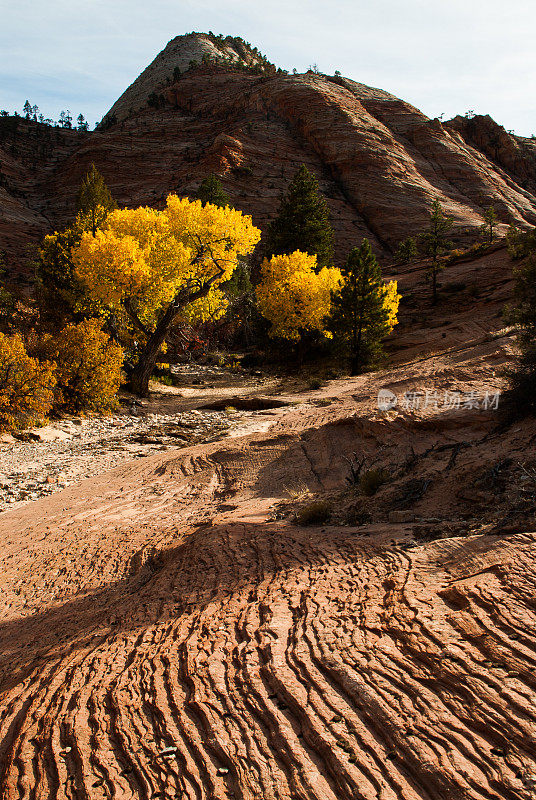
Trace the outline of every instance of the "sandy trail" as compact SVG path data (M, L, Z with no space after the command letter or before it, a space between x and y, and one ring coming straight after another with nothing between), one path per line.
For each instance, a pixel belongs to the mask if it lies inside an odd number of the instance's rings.
M528 800L535 795L536 650L535 627L536 538L530 487L519 483L517 461L527 461L536 433L534 421L501 430L494 410L433 407L379 412L375 401L379 388L389 386L397 393L430 389L482 393L501 388L500 368L511 356L511 339L483 337L474 344L423 357L381 373L336 382L301 397L302 405L251 413L248 424L261 426L217 442L163 452L123 464L58 493L0 516L2 550L0 642L0 781L4 798L181 798L185 800L377 800ZM311 495L336 498L335 517L359 501L371 521L299 527L277 513ZM378 458L391 470L391 480L369 502L347 486L348 461L354 451ZM389 522L392 510L408 509L417 516L415 524ZM426 488L418 495L407 489L416 483Z

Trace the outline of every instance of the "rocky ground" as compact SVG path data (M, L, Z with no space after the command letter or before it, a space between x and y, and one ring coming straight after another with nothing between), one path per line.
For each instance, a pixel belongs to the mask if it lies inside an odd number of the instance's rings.
M159 413L180 402L184 416L214 403L248 405L239 424L219 439L120 460L116 467L0 514L0 784L4 800L108 798L211 800L530 800L536 796L536 518L535 420L505 424L497 409L482 402L503 389L502 371L513 359L512 335L498 328L497 256L467 269L489 276L484 298L444 302L429 312L438 327L418 329L411 306L405 311L396 363L386 370L361 377L332 380L313 390L287 384L284 398L273 384L192 389L196 396L158 396ZM367 494L352 476L361 461L385 474L374 494ZM389 411L377 408L379 390L389 390L399 401ZM320 503L323 514L310 517L311 505ZM456 394L460 403L443 402Z
M194 410L184 414L151 414L142 417L125 414L99 419L81 419L60 421L35 432L34 437L22 442L5 442L0 451L0 512L22 501L32 501L86 478L105 472L125 460L143 457L156 452L200 442L214 441L232 426L225 412L201 412Z
M269 389L273 383L242 371L196 364L173 367L177 383L185 383L184 388L171 388L161 384L152 384L151 400L140 401L126 395L121 398L120 412L106 417L82 417L57 420L46 426L12 436L0 436L0 512L51 494L78 481L100 474L131 458L142 458L159 451L217 440L227 433L244 426L252 415L232 407L232 398L236 391L247 393L264 385ZM194 407L207 401L208 396L211 400L229 397L220 411L201 410Z

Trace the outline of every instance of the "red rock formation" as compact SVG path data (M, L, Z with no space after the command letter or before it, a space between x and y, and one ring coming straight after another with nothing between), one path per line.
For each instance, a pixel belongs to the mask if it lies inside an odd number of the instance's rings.
M238 37L217 37L212 34L192 33L176 37L168 43L152 62L126 90L107 113L106 117L114 117L119 121L125 119L135 111L146 108L149 95L160 91L172 82L177 70L182 73L188 70L193 61L198 64L207 62L244 64L250 67L266 67L275 69L258 50L254 49Z
M24 244L67 222L73 212L76 189L92 161L99 167L120 205L161 205L169 191L191 194L209 172L218 172L235 206L253 215L255 223L263 229L274 215L280 195L302 162L316 173L330 208L337 246L337 259L344 258L352 245L367 235L380 255L388 256L401 238L418 233L426 224L429 206L436 197L456 220L455 241L468 240L481 223L482 209L493 203L503 223L536 224L534 145L500 130L500 148L493 150L498 125L471 120L471 127L458 119L444 125L388 93L344 78L316 74L286 75L269 66L263 75L219 63L188 70L172 82L174 64L182 70L193 57L240 58L259 70L264 58L243 44L238 47L201 33L175 38L114 105L106 117L118 121L86 135L19 121L15 135L0 128L0 244L13 268L21 268ZM147 96L152 93L163 98L161 108L147 107Z
M488 115L476 115L472 117L457 116L446 124L450 129L458 131L467 143L479 149L521 187L534 194L536 190L536 176L535 172L536 156L536 140L514 136L497 123Z

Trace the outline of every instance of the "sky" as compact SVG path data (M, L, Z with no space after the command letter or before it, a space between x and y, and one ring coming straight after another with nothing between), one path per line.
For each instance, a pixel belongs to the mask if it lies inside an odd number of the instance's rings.
M303 71L315 63L320 71L330 74L337 70L351 79L389 91L433 117L444 115L444 120L471 110L490 115L506 128L526 137L536 133L536 49L535 45L536 3L532 0L322 0L265 0L41 0L0 0L0 109L21 111L26 98L48 117L56 119L62 109L69 109L75 118L81 112L93 125L172 37L195 30L242 36L281 68Z

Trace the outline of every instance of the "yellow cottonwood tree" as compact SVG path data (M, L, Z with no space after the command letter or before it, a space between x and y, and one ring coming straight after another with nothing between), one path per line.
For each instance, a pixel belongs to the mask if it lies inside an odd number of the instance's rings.
M56 390L55 407L73 413L88 410L99 412L105 412L115 409L117 402L116 396L120 385L123 351L102 329L102 321L97 319L86 319L77 324L70 324L44 344L45 348L52 357L56 365L55 374L58 384Z
M79 245L71 251L77 277L87 288L91 296L106 307L123 340L134 333L138 344L138 358L131 377L131 388L142 396L147 394L149 378L173 321L181 314L202 321L224 313L226 306L225 296L217 288L231 277L241 256L249 254L260 239L260 231L253 226L251 218L232 208L212 205L168 195L165 209L160 211L147 207L111 211L101 229L83 234Z
M47 415L52 406L56 381L54 374L55 364L47 361L41 362L27 355L25 346L20 334L16 333L12 336L7 336L0 332L0 431L22 428L37 422Z
M339 288L341 274L338 269L325 267L317 272L317 257L301 251L296 251L288 255L276 255L264 260L261 266L261 280L256 289L257 302L262 315L271 323L270 336L283 338L292 341L298 341L304 331L317 331L329 336L329 332L325 328L325 323L331 309L331 294Z

